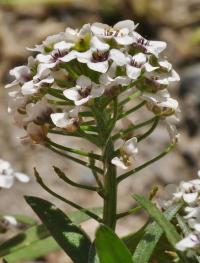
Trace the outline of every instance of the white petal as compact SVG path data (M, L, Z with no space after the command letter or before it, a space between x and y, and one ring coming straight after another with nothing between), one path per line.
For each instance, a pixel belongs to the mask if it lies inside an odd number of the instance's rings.
M93 70L101 73L106 73L108 69L109 66L108 61L103 61L105 62L96 62L98 63L88 62L87 65L88 67Z
M91 60L92 56L92 52L93 51L89 50L85 52L75 52L78 54L76 56L78 61L82 63L86 63Z
M101 36L105 35L105 29L108 28L109 28L109 26L105 24L101 23L93 23L91 27L91 31L95 34L93 35L98 35L96 36L101 35L99 36L103 35Z
M81 87L86 87L91 86L92 83L90 78L87 77L83 75L81 75L77 80L77 85Z
M126 166L118 157L114 157L111 161L112 164L124 170L128 169L129 167Z
M79 94L76 88L75 87L73 88L67 89L63 91L64 96L70 100L77 101L79 100L81 96Z
M141 64L143 65L147 60L147 59L146 55L140 52L140 53L137 54L132 57L132 61L133 59L136 63Z
M22 86L21 91L23 95L30 95L36 93L38 91L38 87L34 85L33 81L28 81L30 82L27 82Z
M0 175L0 188L4 188L8 189L12 187L14 182L14 178L13 175Z
M42 63L50 63L51 59L52 61L52 56L50 55L38 54L36 57L37 60Z
M73 50L73 51L70 52L66 55L60 58L59 60L64 62L68 62L76 58L77 56L77 52Z
M168 60L162 60L164 61L159 61L159 64L160 66L168 71L170 71L172 68L172 64L167 61Z
M123 148L123 146L125 142L125 141L121 139L117 139L119 140L115 141L114 146L115 151L121 148L122 146Z
M127 59L123 52L122 52L117 49L111 49L110 52L110 57L118 66L122 66L126 64L127 63Z
M135 23L131 20L124 20L122 21L121 21L115 24L113 28L118 30L119 29L128 28L128 29L130 32L134 30L135 29L137 25L135 25Z
M109 50L110 46L108 44L101 41L95 36L93 38L92 36L91 43L91 48L95 50L101 51L105 51Z
M183 199L186 203L190 204L196 201L198 196L198 192L194 192L196 193L191 193L185 194L183 195Z
M23 173L15 172L14 174L17 179L21 182L23 183L27 183L31 180L30 179L27 175Z
M60 128L64 128L67 127L68 123L69 123L68 114L66 113L54 113L50 115L52 121L55 125L56 126Z
M91 96L94 98L99 97L104 93L104 88L102 87L98 87L96 88L92 88L91 92Z
M59 49L57 50L63 51L68 50L74 46L74 43L64 42L66 41L63 41L59 42L54 45L54 49Z
M165 42L161 41L151 41L150 40L149 45L147 48L148 52L149 52L155 55L156 56L157 56L166 48L167 44Z
M127 36L123 36L119 37L121 36L115 37L116 42L120 45L129 45L133 43L134 42L134 38L131 36L125 35Z
M180 77L176 71L174 70L172 70L171 75L168 79L169 82L173 82L180 81Z
M128 64L126 67L127 76L132 79L134 80L138 78L140 76L141 72L141 68L137 68L132 66Z
M138 138L134 137L125 142L124 146L123 147L124 150L127 154L131 156L132 155L134 155L138 153L137 143L137 139Z
M148 63L145 63L144 67L147 72L151 72L159 68L160 67L155 67Z
M18 224L16 219L14 218L16 217L10 216L5 215L4 217L3 215L4 221L5 219L6 224L16 227Z
M85 98L81 98L80 100L76 100L75 103L75 105L80 106L88 102L89 101L91 97L89 96Z

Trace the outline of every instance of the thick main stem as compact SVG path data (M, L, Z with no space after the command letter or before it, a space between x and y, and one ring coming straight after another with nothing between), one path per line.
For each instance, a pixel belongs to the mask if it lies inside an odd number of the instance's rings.
M114 151L113 146L113 144L111 140L109 140L104 154L104 188L105 194L103 212L103 220L104 224L105 224L114 230L115 230L117 217L117 185L116 168L115 166L111 164L111 159L112 161Z

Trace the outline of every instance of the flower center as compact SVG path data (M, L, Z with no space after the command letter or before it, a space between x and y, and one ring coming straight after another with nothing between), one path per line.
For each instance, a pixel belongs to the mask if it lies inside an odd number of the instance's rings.
M109 55L109 51L103 52L101 52L97 50L97 51L92 54L92 62L96 63L99 62L103 62L107 60Z
M55 52L51 54L51 58L52 56L51 60L53 63L58 61L59 59L60 58L68 54L68 52L67 51L63 52L62 52L59 50L55 51Z
M91 92L92 88L92 86L88 86L86 87L81 87L78 91L81 97L85 98L89 96Z

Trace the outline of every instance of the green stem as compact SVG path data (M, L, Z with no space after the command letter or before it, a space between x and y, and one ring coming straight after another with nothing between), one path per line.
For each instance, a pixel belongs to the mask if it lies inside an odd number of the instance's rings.
M114 149L113 144L111 140L107 143L107 148L104 154L104 167L105 171L104 178L104 190L105 194L103 212L103 222L112 229L115 230L117 218L116 219L117 209L117 184L116 167L110 163L114 155Z
M142 210L142 206L138 206L136 207L131 209L125 212L124 212L117 214L117 219L119 219L133 214L137 214L136 213L141 211Z
M79 159L67 154L56 149L50 145L44 144L47 148L56 153L62 156L75 162L86 167L91 169L92 168L96 171L101 174L103 174L103 170L95 166L96 167L90 166L92 165L84 161Z
M62 201L75 208L78 210L79 210L90 216L92 218L99 222L102 222L102 219L100 217L88 210L69 200L63 197L56 193L47 186L43 181L36 169L34 169L35 175L37 181L43 189L47 191L48 193Z
M174 148L175 144L170 144L164 151L155 157L143 164L130 171L125 173L118 177L117 182L119 183L123 180L132 175L133 175L139 171L145 168L153 163L157 161L166 155Z
M149 129L149 130L142 135L137 138L138 142L144 139L150 135L155 129L157 126L159 121L159 117L157 116L156 116L153 124Z
M87 185L83 185L75 182L70 179L57 167L53 166L54 170L60 179L61 179L65 182L72 186L83 189L87 190L92 191L98 192L99 190L99 188L97 187Z
M112 139L115 140L119 139L121 136L122 138L131 132L148 125L155 121L155 120L157 117L158 116L154 116L154 117L146 121L139 123L136 125L134 125L114 135L113 135Z
M135 98L139 97L142 93L142 91L138 91L129 96L118 104L118 106L121 106L125 104Z
M82 156L87 157L93 158L97 160L102 160L102 157L99 155L88 152L85 152L77 149L73 149L62 145L60 145L54 142L47 138L45 142L48 145L50 145L59 149L72 153Z
M127 111L122 113L118 116L118 120L119 120L125 117L134 112L145 105L146 103L146 101L143 101L139 103L139 104Z

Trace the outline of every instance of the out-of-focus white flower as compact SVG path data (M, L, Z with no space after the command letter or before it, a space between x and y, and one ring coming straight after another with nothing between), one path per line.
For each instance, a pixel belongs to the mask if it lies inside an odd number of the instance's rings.
M36 44L34 48L27 48L27 50L31 51L44 53L44 54L49 52L53 50L55 44L64 40L65 38L65 33L63 32L59 33L51 36L49 36L41 43L43 44L37 45Z
M84 104L90 100L94 98L100 97L103 93L104 92L104 88L99 86L91 81L89 78L83 75L81 75L78 79L77 81L77 85L76 86L72 88L66 89L63 93L67 99L74 101L75 105L79 106Z
M175 125L167 121L166 121L168 133L169 133L170 140L172 144L176 144L178 141L180 137L180 134L179 134L177 129Z
M31 95L38 92L40 88L44 85L49 85L53 83L54 81L54 79L50 73L51 73L49 69L47 68L46 68L45 64L41 64L38 66L37 73L33 78L33 79L23 84L21 91L23 95Z
M158 57L159 55L166 47L167 46L165 42L161 41L151 41L147 40L141 36L141 35L136 32L133 32L134 41L133 45L137 47L141 52L146 53L152 54Z
M94 35L98 36L99 38L108 39L114 38L117 43L121 45L129 45L133 43L134 41L132 34L132 33L135 29L137 26L133 21L129 20L125 20L115 24L113 27L108 26L107 24L97 23L93 23L91 27L91 31L92 31Z
M71 110L67 112L57 113L52 113L51 116L52 121L56 127L62 128L69 132L73 132L76 131L80 124L81 119L80 118L78 114L79 114L79 107L76 107Z
M4 223L3 221L3 223L8 227L17 227L18 223L15 217L8 215L4 215L3 218Z
M30 69L28 66L20 66L13 68L10 72L9 71L10 75L14 77L16 79L13 82L5 86L7 88L8 88L18 85L22 85L28 81L30 81L32 77Z
M33 122L29 122L26 128L26 134L25 136L20 138L22 143L25 144L42 144L46 138L46 137L48 130L46 126L44 125L38 125Z
M30 103L26 105L26 113L27 117L24 118L24 122L26 122L26 123L34 121L40 124L45 123L49 118L49 117L53 110L52 108L45 98L42 99L42 100L35 103Z
M121 139L117 141L115 146L116 150L119 150L120 157L114 157L111 162L113 164L118 167L122 169L128 169L132 167L134 163L134 158L135 156L138 152L137 142L137 138L135 137L134 137L130 139L126 141L125 141Z
M8 189L12 187L16 178L18 180L21 182L25 183L29 182L29 177L26 175L22 173L16 172L13 169L10 163L9 162L2 159L0 159L0 188L3 188Z
M152 111L155 113L161 113L165 115L171 115L176 112L179 111L179 106L177 100L171 98L169 92L165 89L166 90L162 90L155 92L157 93L144 92L141 97L145 100L147 101L147 107Z
M186 237L180 241L176 244L176 248L181 251L185 251L189 249L196 249L200 248L200 237L199 233L192 233L190 234Z

